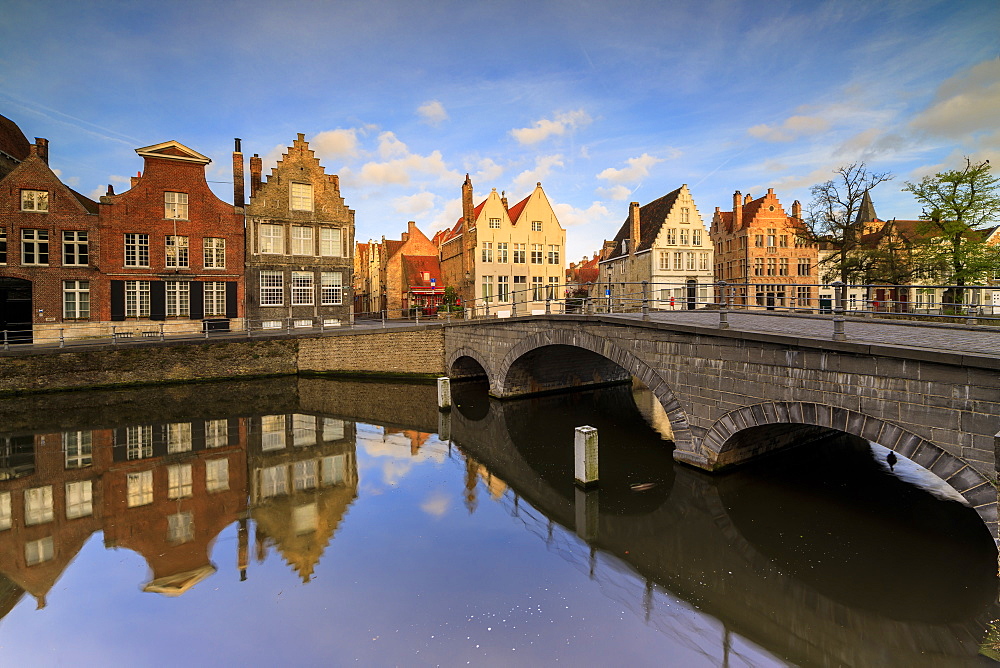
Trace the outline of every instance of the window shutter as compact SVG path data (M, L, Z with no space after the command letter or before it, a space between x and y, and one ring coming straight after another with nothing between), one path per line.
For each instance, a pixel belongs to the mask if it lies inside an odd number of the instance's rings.
M190 305L190 319L202 319L204 315L204 283L197 281L193 281L190 285L189 301Z
M150 320L166 320L165 285L165 281L150 281Z
M225 287L225 293L226 305L225 312L226 318L233 319L238 317L237 284L236 282L226 282Z
M120 280L112 280L110 285L111 313L111 321L125 321L125 282Z

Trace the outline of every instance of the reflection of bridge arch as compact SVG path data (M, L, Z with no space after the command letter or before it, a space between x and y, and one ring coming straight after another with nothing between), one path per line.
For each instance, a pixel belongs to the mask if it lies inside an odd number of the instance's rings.
M530 353L551 347L564 346L588 351L609 361L632 376L639 378L651 391L663 407L670 421L674 436L674 442L679 448L691 451L694 441L686 413L670 387L658 371L633 352L608 339L580 330L556 329L549 332L539 333L521 340L505 356L494 373L490 374L491 392L497 396L504 397L512 395L517 376L526 372L517 368Z
M854 411L810 402L765 402L730 411L717 420L702 441L704 454L717 467L750 459L749 450L754 454L784 446L786 435L769 428L776 426L786 429L788 425L813 427L850 434L879 444L918 464L933 473L967 500L989 527L997 521L997 492L989 480L970 465L931 442L897 425Z

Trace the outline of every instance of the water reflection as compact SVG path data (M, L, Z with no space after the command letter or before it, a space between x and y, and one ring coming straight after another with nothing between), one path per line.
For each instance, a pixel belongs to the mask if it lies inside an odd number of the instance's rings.
M439 416L433 386L287 379L13 398L2 408L0 474L0 619L28 593L40 608L94 533L103 532L104 547L126 549L143 557L151 575L138 585L146 592L189 600L216 591L227 574L253 585L273 576L267 565L276 563L320 596L295 615L304 627L334 600L357 617L369 638L395 607L437 629L462 627L472 618L457 601L484 598L498 572L480 570L492 559L503 558L512 569L562 582L594 582L615 611L627 609L668 646L616 644L606 623L567 620L568 627L602 639L607 655L583 654L603 663L627 647L640 662L689 660L848 665L958 663L975 660L998 610L995 548L974 510L936 498L889 473L867 443L845 439L789 452L719 478L673 465L666 427L642 388L624 387L499 403L475 383L454 383L455 411ZM573 427L594 425L600 432L600 487L586 494L573 486ZM443 607L415 596L432 564L445 564L449 574L431 594ZM357 654L373 664L416 661L402 635L394 654ZM338 551L354 553L354 569L323 561L336 537ZM409 580L386 597L379 578L409 568ZM349 599L344 590L322 589L336 579L366 583ZM442 649L437 662L462 659L460 637ZM554 644L533 660L551 663L572 650ZM249 607L273 624L288 622L257 600ZM398 534L404 542L391 550L366 551L384 537ZM512 524L530 543L507 553ZM600 619L602 604L581 597L590 618ZM247 606L247 594L228 594L231 611ZM559 572L545 555L557 555L570 573ZM348 525L355 539L337 538Z

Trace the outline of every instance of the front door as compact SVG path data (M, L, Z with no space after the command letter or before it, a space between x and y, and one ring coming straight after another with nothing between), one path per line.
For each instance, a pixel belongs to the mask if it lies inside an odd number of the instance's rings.
M4 277L0 279L0 332L6 332L7 340L11 342L26 343L32 343L32 282L21 279Z

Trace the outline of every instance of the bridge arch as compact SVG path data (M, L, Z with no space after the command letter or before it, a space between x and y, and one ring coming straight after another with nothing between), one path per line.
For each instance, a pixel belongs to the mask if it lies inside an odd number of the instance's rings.
M780 448L785 444L779 439L760 438L768 427L796 425L824 432L830 430L847 433L878 444L916 463L931 472L953 489L973 507L991 530L996 541L997 511L997 491L988 478L966 461L946 451L937 445L895 424L851 410L812 402L764 402L730 411L718 419L704 436L701 449L713 469L741 463L769 450ZM741 439L740 434L754 433L754 438ZM800 437L801 431L792 433Z
M487 361L481 356L479 352L471 348L463 346L458 348L450 353L447 358L445 368L450 378L471 378L486 375L489 379L494 375L490 373L490 367Z
M512 396L511 372L523 357L533 351L552 346L563 346L585 350L604 358L642 381L656 397L668 416L674 436L674 443L677 450L694 451L695 440L685 411L669 386L659 372L634 353L610 340L584 331L559 328L529 336L512 347L490 377L491 391L496 397Z

